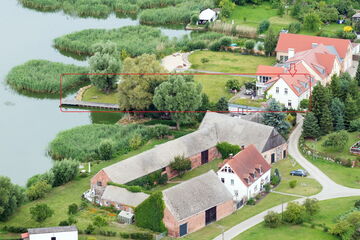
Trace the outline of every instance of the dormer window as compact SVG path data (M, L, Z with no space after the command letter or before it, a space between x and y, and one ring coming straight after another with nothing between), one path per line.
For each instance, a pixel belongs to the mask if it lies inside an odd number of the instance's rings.
M288 94L288 88L285 88L284 91L285 94Z

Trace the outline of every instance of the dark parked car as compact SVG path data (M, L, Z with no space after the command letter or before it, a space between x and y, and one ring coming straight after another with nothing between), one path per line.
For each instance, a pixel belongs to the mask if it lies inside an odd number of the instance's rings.
M302 169L297 169L299 170L294 170L290 172L290 175L294 176L298 176L305 177L308 175L306 171Z

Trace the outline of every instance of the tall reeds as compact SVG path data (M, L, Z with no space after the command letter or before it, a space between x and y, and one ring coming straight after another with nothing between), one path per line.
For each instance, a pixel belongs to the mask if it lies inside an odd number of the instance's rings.
M218 21L217 21L210 25L210 29L213 31L226 34L227 35L229 35L237 37L252 38L256 38L257 36L257 29L252 27L239 25L232 24Z

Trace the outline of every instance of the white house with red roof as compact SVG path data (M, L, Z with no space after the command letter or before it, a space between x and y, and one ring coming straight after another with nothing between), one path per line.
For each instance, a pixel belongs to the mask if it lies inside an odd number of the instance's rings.
M341 67L341 71L344 72L350 68L352 64L352 54L353 56L351 40L346 39L342 39L322 37L296 34L286 33L280 34L276 49L275 48L277 60L281 62L285 62L293 56L298 53L306 51L314 48L320 45L322 45L332 54L337 56L340 62Z
M260 193L263 189L264 185L270 182L271 168L270 164L265 160L261 153L257 150L255 146L251 144L234 156L226 160L218 171L217 174L220 180L233 195L234 200L239 203L238 207L242 205L245 201L255 196Z

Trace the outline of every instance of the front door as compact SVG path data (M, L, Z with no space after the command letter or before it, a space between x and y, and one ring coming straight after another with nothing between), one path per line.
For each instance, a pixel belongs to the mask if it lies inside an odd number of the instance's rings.
M203 164L207 163L209 159L208 158L208 150L201 152L201 164Z
M183 223L185 224L180 225L180 227L179 231L180 237L186 235L188 230L187 225L187 223Z
M283 153L283 158L286 158L286 150L284 150Z
M271 163L275 163L275 153L274 153L272 154L271 155Z
M216 215L216 206L212 208L211 208L207 210L206 209L205 216L205 221L206 225L207 225L215 221L216 221L217 216Z

